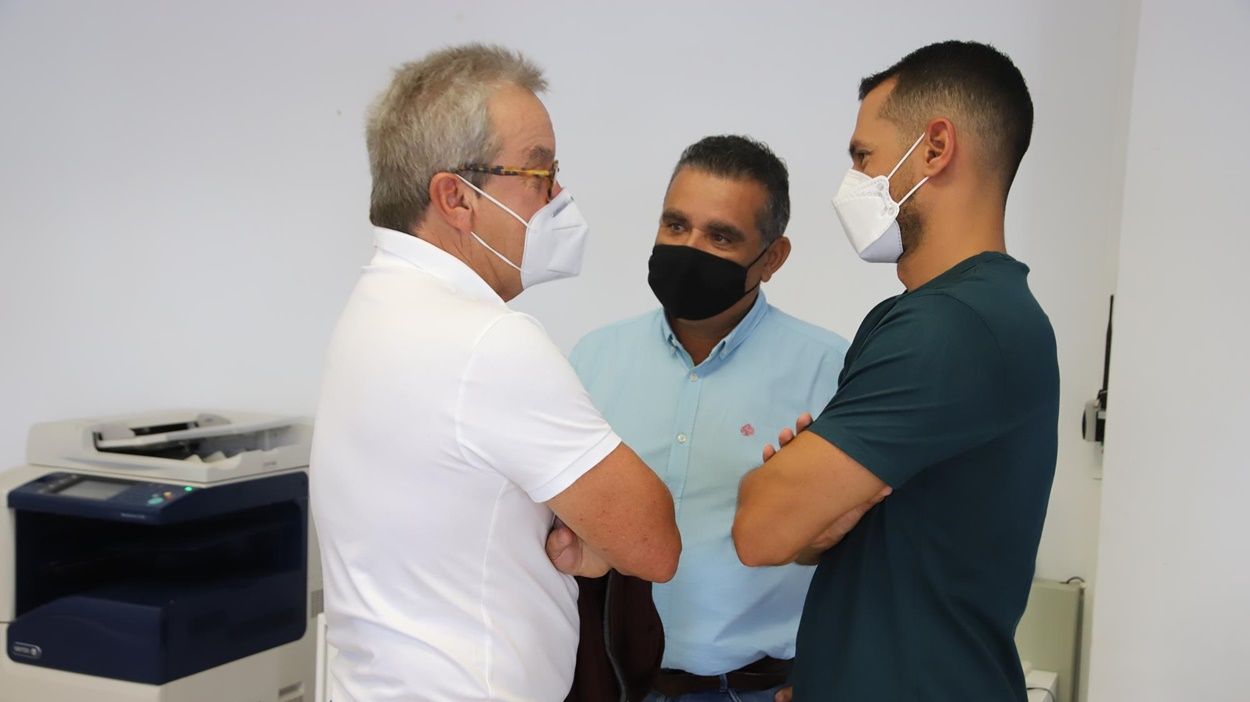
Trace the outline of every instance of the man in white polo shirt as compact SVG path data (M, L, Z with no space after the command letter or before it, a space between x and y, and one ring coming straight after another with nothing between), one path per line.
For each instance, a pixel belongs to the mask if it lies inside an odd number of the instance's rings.
M535 320L506 306L524 287L579 273L586 228L576 205L556 180L555 142L551 122L536 94L546 87L540 71L519 55L496 47L470 45L445 49L402 67L371 110L366 135L373 179L371 209L376 251L346 305L328 350L311 463L312 504L323 557L329 641L339 652L330 669L333 702L501 700L530 702L563 699L571 684L578 631L575 581L555 568L597 576L609 567L660 582L673 577L680 549L671 496L664 485L604 422L563 356ZM548 540L555 518L567 525Z

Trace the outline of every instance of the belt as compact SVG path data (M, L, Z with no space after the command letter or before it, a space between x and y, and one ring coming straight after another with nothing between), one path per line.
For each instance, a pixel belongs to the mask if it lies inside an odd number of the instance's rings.
M722 676L702 676L675 669L662 669L656 679L654 686L656 691L667 697L677 697L688 694L721 691L723 676L728 689L743 691L758 691L767 690L786 683L791 669L792 660L782 660L769 657L765 657Z

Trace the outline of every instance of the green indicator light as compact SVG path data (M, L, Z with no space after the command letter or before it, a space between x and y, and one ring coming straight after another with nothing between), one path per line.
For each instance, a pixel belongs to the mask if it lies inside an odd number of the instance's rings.
M193 487L189 486L187 486L183 489L187 492L189 492L193 491Z

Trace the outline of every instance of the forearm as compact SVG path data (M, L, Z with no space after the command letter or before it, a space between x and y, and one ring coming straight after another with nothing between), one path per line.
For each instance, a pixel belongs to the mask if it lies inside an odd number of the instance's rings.
M588 556L624 573L653 581L669 581L675 572L681 548L680 536L675 523L673 498L664 484L625 444L621 445L563 492L548 501L548 506L590 550Z
M795 529L796 524L787 518L786 510L778 508L784 504L771 493L775 490L772 482L761 467L748 473L740 482L738 506L733 526L732 535L739 558L745 564L751 566L775 566L792 562L797 554L811 540Z
M846 535L864 513L888 494L890 490L874 475L824 440L804 433L760 467L744 476L739 486L739 501L733 528L733 537L740 560L748 566L779 565L797 561L812 562Z
M793 562L799 565L810 566L814 566L818 564L822 555L829 549L810 545L799 551Z

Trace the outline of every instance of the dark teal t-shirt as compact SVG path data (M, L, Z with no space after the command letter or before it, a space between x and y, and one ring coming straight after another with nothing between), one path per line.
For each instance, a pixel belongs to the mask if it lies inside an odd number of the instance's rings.
M1026 605L1056 462L1059 381L1053 329L1027 286L1028 267L1001 253L985 253L969 258L923 286L879 304L864 320L847 354L836 395L810 428L893 487L893 494L867 514L843 541L824 555L811 582L799 630L793 678L796 702L998 702L1027 699L1014 630Z

